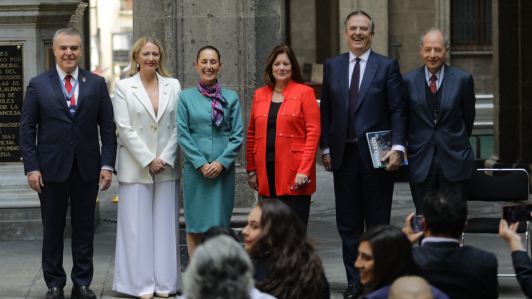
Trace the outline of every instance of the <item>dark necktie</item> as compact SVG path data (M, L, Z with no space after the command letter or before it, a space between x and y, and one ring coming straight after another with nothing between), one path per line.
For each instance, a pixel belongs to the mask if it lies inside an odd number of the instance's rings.
M347 142L353 142L356 138L355 122L354 121L355 115L358 99L359 93L360 71L360 58L356 58L355 66L354 66L351 78L351 82L350 87L349 96L348 123Z
M434 95L437 91L436 80L437 79L435 75L432 75L430 79L431 83L430 84L430 88L433 94L434 92Z
M76 108L77 108L75 99L75 95L73 94L70 100L70 106L69 108L71 113L73 117L75 116ZM69 94L71 93L72 87L70 80L71 79L71 75L68 75L64 78L66 79L65 86L66 89ZM75 94L75 91L74 92Z

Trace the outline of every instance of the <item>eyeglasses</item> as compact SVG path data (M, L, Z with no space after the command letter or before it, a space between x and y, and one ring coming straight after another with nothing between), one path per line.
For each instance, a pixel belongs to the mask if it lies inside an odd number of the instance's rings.
M312 181L310 180L309 180L302 186L293 185L291 188L291 192L293 192L293 191L298 189L307 185Z

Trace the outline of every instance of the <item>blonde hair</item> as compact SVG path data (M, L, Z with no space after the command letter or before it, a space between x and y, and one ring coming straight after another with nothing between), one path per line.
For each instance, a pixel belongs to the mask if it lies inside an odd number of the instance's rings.
M163 77L171 77L169 73L165 70L165 57L163 49L161 42L154 37L147 36L142 37L134 44L130 54L130 61L131 65L130 70L127 75L127 77L133 76L140 71L140 67L137 67L137 61L135 60L135 56L138 56L142 47L149 42L158 46L160 54L160 58L158 67L156 71Z

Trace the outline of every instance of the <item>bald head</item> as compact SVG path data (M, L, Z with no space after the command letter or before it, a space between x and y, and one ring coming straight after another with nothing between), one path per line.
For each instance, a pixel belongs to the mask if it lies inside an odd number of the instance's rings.
M415 276L406 276L397 279L392 285L389 292L389 299L433 299L432 291L429 285L423 278Z

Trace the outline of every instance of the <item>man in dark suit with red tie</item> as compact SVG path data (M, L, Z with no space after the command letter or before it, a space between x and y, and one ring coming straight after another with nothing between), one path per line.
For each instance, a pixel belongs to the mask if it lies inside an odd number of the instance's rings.
M403 76L407 114L408 131L407 138L408 143L407 152L409 163L409 180L417 215L423 215L423 198L430 191L452 189L466 195L467 181L476 174L476 165L469 139L472 133L475 116L475 103L474 82L471 74L457 68L445 65L444 61L449 51L449 41L439 29L434 28L429 30L422 35L420 51L425 65Z
M63 233L65 226L67 210L70 203L71 211L73 268L71 272L71 278L73 282L72 299L91 299L96 297L89 287L93 276L93 249L95 206L99 186L104 190L109 188L112 178L111 174L115 163L117 147L112 105L104 79L78 67L82 51L82 39L79 32L71 27L56 31L53 40L53 48L57 61L57 67L31 79L27 88L21 116L20 130L21 148L25 172L30 186L37 192L40 200L43 229L42 265L44 278L49 289L45 297L47 299L64 298L63 289L66 284L66 274L63 268ZM98 134L101 136L101 147Z
M325 65L320 107L322 124L320 146L322 150L322 157L326 170L333 171L336 206L336 218L338 230L343 242L343 257L348 283L344 298L357 298L361 292L360 275L354 264L358 255L358 239L365 229L380 224L389 224L394 184L393 171L399 168L404 150L406 134L406 119L403 96L403 84L397 61L388 58L373 52L370 48L375 31L373 21L364 11L357 11L348 15L345 22L345 36L350 52L326 60ZM374 169L372 159L365 133L392 130L391 148L383 160L389 162L387 168Z

